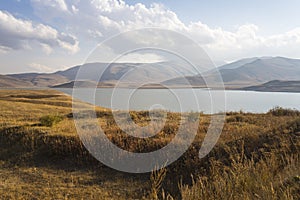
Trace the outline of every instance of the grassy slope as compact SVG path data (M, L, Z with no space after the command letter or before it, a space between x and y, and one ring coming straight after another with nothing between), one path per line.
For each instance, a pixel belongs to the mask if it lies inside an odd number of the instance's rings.
M300 114L294 111L276 110L272 113L262 114L229 113L222 135L216 147L206 158L198 160L198 151L209 124L210 116L202 116L197 137L192 147L176 162L168 167L166 172L161 172L165 178L160 181L161 177L148 174L134 175L118 172L104 166L90 156L81 143L76 133L71 114L71 99L55 91L32 91L2 90L0 95L0 193L3 199L120 199L162 198L170 193L174 198L184 197L184 199L213 199L219 197L226 199L251 199L255 198L272 199L298 199L300 191L299 169L300 135ZM97 113L100 124L108 136L114 143L127 150L138 152L147 152L161 147L168 143L176 133L178 124L179 114L168 114L167 124L157 136L151 139L141 139L135 140L127 136L116 125L109 110L98 108ZM40 118L49 114L62 116L64 120L51 127L45 127L40 124ZM133 112L132 117L138 124L145 125L149 122L149 118L146 112ZM177 185L182 182L180 189Z
M2 75L0 75L0 87L2 88L6 88L21 87L19 88L24 87L33 87L33 84L31 82L22 80L8 76Z
M0 193L1 199L87 199L117 199L140 198L145 195L147 176L136 177L136 176L118 172L105 167L93 160L83 148L75 132L75 128L72 120L65 117L63 121L51 128L47 127L39 126L39 121L40 117L48 115L58 115L67 116L71 111L71 99L55 91L19 91L15 90L11 91L4 90L0 92L0 147ZM83 155L75 155L78 154L83 153ZM85 160L83 157L89 157Z

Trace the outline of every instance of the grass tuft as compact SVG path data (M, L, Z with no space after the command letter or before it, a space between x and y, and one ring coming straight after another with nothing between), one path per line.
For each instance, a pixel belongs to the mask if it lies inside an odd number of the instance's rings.
M40 118L40 122L41 126L51 127L57 124L63 120L64 118L63 116L59 115L47 115L45 116L44 116Z

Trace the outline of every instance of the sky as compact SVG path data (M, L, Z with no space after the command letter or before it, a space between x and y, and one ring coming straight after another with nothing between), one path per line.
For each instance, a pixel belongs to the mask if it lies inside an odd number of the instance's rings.
M188 1L176 0L146 0L142 1L132 0L125 1L121 0L12 0L0 2L0 74L28 72L53 72L84 63L90 53L98 44L116 34L128 31L148 27L162 28L178 32L191 38L204 49L216 65L220 65L229 62L248 57L273 56L280 56L294 58L300 58L300 1L296 0L285 1L281 0L254 0L250 1L230 0L226 1L222 0L192 0ZM155 57L148 54L144 56L145 60Z

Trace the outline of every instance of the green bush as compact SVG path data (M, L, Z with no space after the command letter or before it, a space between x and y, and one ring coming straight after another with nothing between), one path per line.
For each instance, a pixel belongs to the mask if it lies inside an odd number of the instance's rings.
M40 118L40 124L43 126L51 127L56 124L63 120L63 117L59 115L46 115L48 116L44 116Z

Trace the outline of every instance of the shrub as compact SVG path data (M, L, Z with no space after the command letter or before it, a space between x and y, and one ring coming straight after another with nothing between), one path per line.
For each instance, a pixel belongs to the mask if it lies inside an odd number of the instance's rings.
M232 116L226 119L226 122L229 123L237 122L241 123L242 122L247 122L249 121L248 117L244 116L240 114L236 114L235 116Z
M200 114L203 114L201 113L195 112L192 112L188 113L188 121L193 122L195 122L200 119Z
M298 118L288 124L287 127L292 133L300 132L300 118Z
M63 117L59 115L47 115L40 118L40 124L43 126L51 127L56 124L63 120Z
M272 114L274 116L300 116L300 111L294 109L284 108L278 106L268 111L267 114Z

